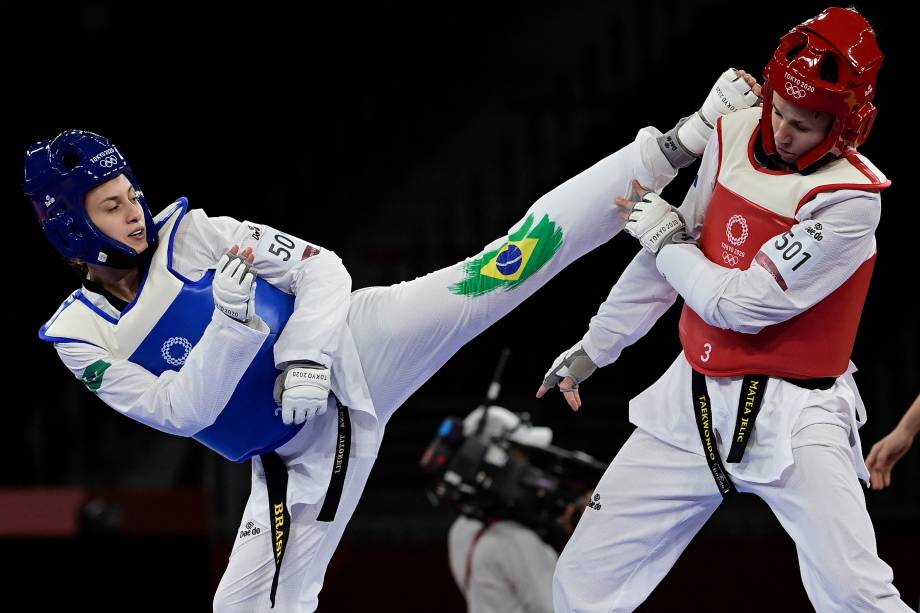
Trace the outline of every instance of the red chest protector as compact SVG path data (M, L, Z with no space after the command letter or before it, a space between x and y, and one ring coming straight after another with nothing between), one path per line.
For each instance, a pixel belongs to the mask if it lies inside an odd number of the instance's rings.
M856 152L828 164L810 175L766 169L754 159L753 145L758 135L760 109L756 107L722 117L719 123L720 161L715 187L707 209L699 246L708 259L723 267L748 269L763 243L782 234L797 223L795 216L797 210L820 192L847 189L881 190L891 184L872 170ZM799 379L840 376L847 369L875 260L875 255L865 261L848 280L816 305L788 321L766 327L757 334L746 334L711 326L685 304L679 325L681 342L687 359L697 371L713 376L730 376L756 373ZM784 252L791 258L799 256L793 248ZM769 269L770 261L762 255L764 265Z

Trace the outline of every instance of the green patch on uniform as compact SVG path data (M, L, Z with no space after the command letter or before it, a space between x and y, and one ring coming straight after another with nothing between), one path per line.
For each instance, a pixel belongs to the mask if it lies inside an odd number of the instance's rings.
M86 368L83 373L81 379L88 389L95 393L100 389L105 372L112 364L103 360L98 360Z
M480 296L502 287L510 290L526 280L553 258L563 243L563 231L545 215L540 222L534 225L534 215L528 215L520 229L510 234L507 241L499 249L486 252L464 264L465 279L450 286L450 291L455 294L473 297Z

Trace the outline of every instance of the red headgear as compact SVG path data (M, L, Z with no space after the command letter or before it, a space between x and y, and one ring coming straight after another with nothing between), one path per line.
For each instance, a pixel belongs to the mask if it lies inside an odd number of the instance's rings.
M781 39L779 46L764 71L763 104L761 127L764 150L773 156L776 152L771 119L773 91L792 104L815 111L829 112L835 116L826 138L794 163L801 172L827 155L842 156L848 149L857 147L866 141L878 111L871 102L875 94L877 77L883 58L871 25L854 9L833 7L794 28Z

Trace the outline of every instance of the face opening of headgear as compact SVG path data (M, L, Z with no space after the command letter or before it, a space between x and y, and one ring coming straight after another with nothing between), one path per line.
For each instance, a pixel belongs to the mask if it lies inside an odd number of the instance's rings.
M777 155L771 120L773 110L772 95L774 91L792 104L817 112L829 112L835 117L827 135L817 146L801 155L794 163L799 172L813 170L861 145L868 137L878 111L872 103L876 90L877 77L884 57L878 46L874 30L865 18L853 8L830 7L817 16L795 27L784 36L764 72L763 101L761 132L765 152L772 156Z
M136 267L154 250L157 240L153 219L138 182L121 152L103 136L80 130L67 130L50 140L41 141L29 147L25 155L25 176L23 190L31 202L39 222L47 238L62 256L88 263L123 269ZM132 248L107 236L90 220L85 207L85 198L88 191L123 174L134 187L144 216L148 248L141 256Z

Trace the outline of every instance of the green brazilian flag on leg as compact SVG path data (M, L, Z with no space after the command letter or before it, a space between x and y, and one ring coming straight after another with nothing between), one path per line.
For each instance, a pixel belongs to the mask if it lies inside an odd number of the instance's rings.
M534 225L534 215L528 215L520 229L509 235L508 239L499 249L486 252L480 256L471 260L464 265L465 279L450 286L450 291L455 294L473 297L484 295L500 287L511 290L530 277L555 256L563 242L563 233L560 227L549 219L548 215L544 215L540 222Z

